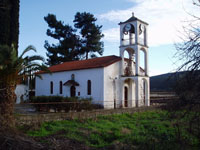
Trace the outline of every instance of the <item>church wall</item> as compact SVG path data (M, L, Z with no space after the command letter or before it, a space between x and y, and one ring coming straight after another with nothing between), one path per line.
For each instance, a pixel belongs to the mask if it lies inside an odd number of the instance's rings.
M119 62L117 62L104 68L104 108L114 108L114 98L117 102L117 100L119 96L118 97L119 90L118 92L119 88L119 81L118 81L120 69L119 71L120 64L120 60Z
M139 91L138 103L138 107L143 106L150 106L150 91L149 86L150 88L149 83L150 85L149 81L149 77L138 77L139 85L139 89L138 93Z
M41 81L41 79L37 77L36 80L36 96L42 96L40 95L50 96L54 95L63 96L70 96L70 86L64 86L63 84L63 94L60 94L59 89L60 80L64 84L66 81L71 80L71 75L74 74L75 76L75 81L79 83L79 86L76 86L76 96L87 98L85 97L92 97L94 101L92 102L103 101L104 97L103 96L104 91L103 88L103 82L102 82L104 77L103 74L103 68L96 68L94 69L90 69L78 70L61 72L57 72L50 74L41 74L41 75L43 79ZM88 95L87 90L87 81L90 80L91 80L91 95ZM53 81L53 94L50 93L50 82ZM79 93L80 91L80 95L78 95Z

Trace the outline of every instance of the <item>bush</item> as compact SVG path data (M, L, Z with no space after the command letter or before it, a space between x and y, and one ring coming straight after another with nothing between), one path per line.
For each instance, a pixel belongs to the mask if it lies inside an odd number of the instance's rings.
M87 98L71 97L53 96L36 96L38 97L33 97L30 101L31 103L35 103L34 105L38 111L43 111L47 112L51 109L52 109L56 112L62 111L64 110L65 112L74 111L90 110L94 109L98 109L103 108L98 105L94 104L91 103L92 99L93 98Z
M34 96L36 97L31 97L33 98L29 101L32 103L42 103L57 102L63 102L65 98L60 96Z
M42 103L57 102L79 102L92 101L92 98L84 98L74 97L70 97L54 96L34 96L36 97L32 97L30 101L32 103Z

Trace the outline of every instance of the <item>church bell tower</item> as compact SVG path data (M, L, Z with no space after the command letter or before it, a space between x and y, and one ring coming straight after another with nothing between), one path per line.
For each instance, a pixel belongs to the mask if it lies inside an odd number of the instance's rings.
M120 27L120 50L119 48L121 60L120 70L121 88L121 92L122 106L125 107L131 107L138 106L138 107L143 105L148 106L150 105L149 94L150 90L149 89L149 75L148 54L148 44L147 35L148 27L148 23L145 22L135 17L133 12L132 16L127 20L127 21L119 23ZM143 57L144 62L144 66L143 68L139 65L141 65L140 58L140 53L143 52L144 54L144 59ZM128 58L124 57L125 50L128 54Z

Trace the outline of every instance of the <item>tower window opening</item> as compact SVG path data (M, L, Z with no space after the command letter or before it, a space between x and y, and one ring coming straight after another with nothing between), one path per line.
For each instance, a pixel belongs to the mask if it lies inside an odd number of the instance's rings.
M139 27L139 34L138 43L142 45L146 44L145 43L144 41L145 37L145 26L142 24L140 24Z

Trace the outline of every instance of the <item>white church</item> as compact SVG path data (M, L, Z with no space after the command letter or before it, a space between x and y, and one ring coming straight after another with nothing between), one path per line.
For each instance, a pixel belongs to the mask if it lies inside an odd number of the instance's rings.
M51 74L41 71L37 73L43 78L36 77L36 96L52 96L54 95L71 97L78 96L76 97L92 98L92 102L97 104L101 104L105 108L118 108L148 106L150 105L149 73L148 56L148 43L147 36L148 24L145 22L137 18L133 14L131 18L124 22L119 22L120 28L120 45L119 50L120 56L108 56L85 60L67 62L49 67L49 70L53 73ZM141 67L141 60L144 59L144 68ZM143 57L145 58L141 58L141 51L144 53ZM127 53L129 57L125 58L125 53Z

